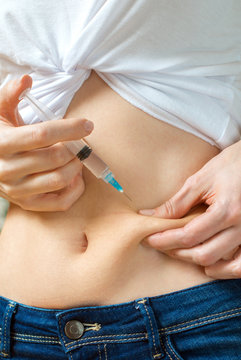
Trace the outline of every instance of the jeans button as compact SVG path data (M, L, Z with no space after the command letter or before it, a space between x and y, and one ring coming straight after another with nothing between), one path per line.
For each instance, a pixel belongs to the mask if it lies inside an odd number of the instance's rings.
M80 321L76 320L71 320L66 323L64 330L66 335L69 339L73 339L74 340L78 339L83 335L84 331L84 327L83 325Z

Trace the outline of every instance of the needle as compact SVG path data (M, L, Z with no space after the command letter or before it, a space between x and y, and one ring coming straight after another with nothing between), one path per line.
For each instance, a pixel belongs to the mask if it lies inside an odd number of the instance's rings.
M124 195L131 201L132 201L130 197L124 192L123 191L123 195Z

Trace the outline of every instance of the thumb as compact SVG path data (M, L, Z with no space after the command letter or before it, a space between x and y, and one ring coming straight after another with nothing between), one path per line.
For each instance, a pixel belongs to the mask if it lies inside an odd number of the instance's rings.
M19 102L20 102L19 98L22 92L28 88L31 88L32 84L32 80L29 75L25 75L18 79L9 81L6 85L1 88L0 93L0 119L6 123L16 126L18 125L18 116L17 107Z
M180 218L187 214L194 206L201 202L201 198L202 198L199 184L194 179L194 175L188 178L180 190L172 197L160 206L153 209L148 209L140 210L139 213L143 215L156 216L161 218L165 218L174 219Z

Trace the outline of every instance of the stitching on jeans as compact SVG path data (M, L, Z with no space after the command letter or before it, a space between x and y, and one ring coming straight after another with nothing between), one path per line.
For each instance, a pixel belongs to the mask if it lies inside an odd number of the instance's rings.
M0 354L5 357L6 357L10 356L6 353L1 351Z
M21 340L26 342L30 341L28 342L42 342L56 344L61 344L61 343L58 339L57 337L55 340L48 340L37 338L36 339L26 338L25 336L21 336L21 334L16 335L18 336L11 335L11 338L17 340Z
M98 344L98 343L102 344L103 342L104 341L92 341L94 342L90 342L79 344L79 345L83 346L91 344ZM143 338L137 338L133 339L122 339L125 340L128 342L129 340L129 342L133 340L143 340ZM121 340L105 340L104 342L114 343L114 342L118 342ZM70 350L76 347L77 344L78 346L77 342L75 345L68 349L69 350Z
M145 299L141 300L136 302L139 303L145 304L147 300Z
M144 332L140 332L138 333L130 333L124 334L108 335L93 336L91 337L85 337L85 339L99 338L108 337L116 337L127 336L131 336L138 335L138 336L142 335L146 335L146 333Z
M107 352L106 348L107 346L108 345L104 344L105 358L105 360L108 360L107 356Z
M162 345L165 352L169 358L171 360L173 360L169 353L168 353L164 344L161 337L160 336L160 341Z
M101 324L96 323L92 324L83 323L84 327L85 327L85 331L91 331L89 330L95 331L99 331L101 328L102 327Z
M60 320L61 320L61 315L58 320L58 322L59 326L62 339L65 346L66 346L66 342L64 338L64 335L62 331Z
M5 353L6 339L6 334L7 320L8 320L7 317L11 307L13 307L13 304L8 304L8 308L7 312L5 316L4 323L4 330L3 334L4 338L3 350Z
M181 323L174 326L165 327L165 328L159 330L160 333L162 333L169 329L169 334L176 331L183 330L190 328L197 325L202 325L210 323L217 320L220 320L232 317L241 314L241 312L236 312L222 317L218 317L202 322L198 322L190 324L191 322L190 320L189 325L189 326L184 327L181 325L189 323L187 322ZM35 341L51 343L56 344L56 343L60 344L62 343L56 339L58 339L57 337L45 336L40 336L17 333L13 333L11 337L18 340L28 341L32 342L35 338ZM144 333L140 333L113 335L109 335L93 337L88 337L84 339L80 340L82 341L85 340L98 338L115 337L127 336L138 335L145 335L145 338L147 338L147 334L143 332ZM216 315L220 314L229 313L235 310L235 309L231 310L215 314ZM206 319L211 316L214 316L212 315L208 315L210 316L199 318L191 321L194 321L200 319ZM39 340L42 339L52 339L52 341L44 340ZM71 343L70 342L67 346L71 345ZM63 336L62 330L61 332L62 336ZM119 339L122 340L126 340L124 339ZM241 309L241 308L237 308L237 309ZM180 326L179 328L177 327ZM172 327L172 332L171 330Z
M50 336L40 336L27 334L17 333L12 333L11 338L18 340L33 342L41 342L56 344L61 344L61 342L58 337ZM135 335L142 336L143 336L142 340L143 339L147 338L147 333L143 332L138 332L140 333L135 333L111 335L107 335L97 336L87 337L83 339L80 341L99 338L114 337L123 337L127 336L134 337L135 340ZM71 345L72 343L76 343L76 340L72 342L67 344L67 346Z
M98 343L98 348L99 356L99 360L101 360L101 356L100 345Z
M127 333L112 335L104 335L98 336L84 337L86 338L84 340L88 339L97 338L114 337L129 336L139 335L138 336L142 335L146 337L147 337L147 333L143 332L139 332L137 333ZM13 334L12 337L18 336L25 337L36 338L36 340L39 339L50 339L54 341L54 340L58 341L59 338L54 336L41 336L28 334L22 333L11 333ZM1 333L1 329L0 327L0 331Z
M72 354L70 352L70 359L73 360Z
M189 324L193 321L201 320L210 318L211 317L221 315L227 313L225 314L239 310L241 310L241 307L237 307L239 308L236 308L222 312L218 313L214 313L214 314L203 317L197 318L194 319L186 322L178 323L180 324L169 326L162 329L165 330L172 328L178 327L182 325L188 324L189 322Z
M106 339L104 338L117 337L122 337L129 336L130 338L134 336L135 337L134 335L142 336L146 336L144 337L147 338L147 333L144 333L140 332L142 333L137 333L131 334L133 333L127 334L113 335L109 335L95 336L87 337L83 338L80 340L79 341L91 340L96 339L102 338ZM72 343L76 343L76 341L71 341L73 342L68 342L67 346L71 345ZM121 338L120 340L122 340Z
M22 333L17 333L13 332L13 334L11 331L11 336L14 337L15 335L18 336L26 337L30 337L38 339L44 338L49 339L53 339L57 340L58 338L59 337L52 336L48 336L34 335ZM0 334L2 333L2 329L0 327Z
M239 315L241 312L238 312L234 313L233 311L241 309L241 307L237 308L236 308L222 312L211 315L205 317L201 317L190 321L167 327L161 329L158 331L162 333L166 330L170 330L168 333L172 333L171 329L173 332L187 329L196 325L200 325L207 324L209 323L220 319L220 320L232 317L236 315ZM17 336L13 336L13 338L17 338L18 336L22 337L20 340L26 341L25 336L27 337L31 337L37 339L44 338L42 339L58 339L57 337L45 336L39 336L27 334L13 333L18 335ZM229 312L233 312L231 314L221 317L215 317L211 319L204 322L197 322L191 323L191 322L203 319L207 319L213 316L227 313L225 314L231 313ZM128 336L144 334L147 335L144 333L136 333L132 334L112 335L108 335L109 337ZM189 326L184 327L181 325L188 324L189 322ZM62 336L63 336L63 332L61 330L61 325L60 327L60 331ZM93 337L84 338L87 340L88 339L93 339ZM60 344L62 343L56 340L56 343ZM98 336L97 338L106 337L104 336ZM14 305L10 304L8 305L11 307ZM60 319L58 319L59 324L60 326ZM66 344L65 340L63 339L64 344ZM28 339L29 341L33 341L32 339ZM40 342L44 342L43 340L39 340ZM127 340L125 339L119 339L122 340ZM140 338L138 339L142 339L144 338ZM53 341L52 343L54 343L54 340ZM6 318L5 321L6 323ZM49 341L44 341L47 342Z
M154 358L158 358L163 355L160 353L158 354L153 355Z
M232 317L236 315L241 314L241 312L237 312L239 313L235 313L221 317L214 318L206 321L204 322L199 322L188 325L190 326L182 327L168 331L167 334L170 334L180 330L182 330L190 328L196 325L202 325L206 324L211 323L216 320L219 320ZM163 332L162 329L159 331Z
M102 343L106 341L111 342L111 341L116 342L121 342L122 340L126 340L130 341L133 340L140 339L144 340L147 339L147 336L143 337L136 337L125 339L119 338L121 339L116 339L110 340L105 337L104 338L103 340L97 340L97 342ZM88 337L90 338L81 339L77 341L73 341L67 344L66 347L68 347L73 344L81 343L82 341L83 345L85 344L85 340L93 340L92 343L96 342L95 337Z
M12 337L13 336L17 336L34 338L39 339L45 339L58 340L58 337L52 336L41 336L28 334L22 333L13 333Z
M27 342L41 343L56 344L61 344L61 342L59 341L57 342L56 340L56 342L48 340L37 340L39 341L31 339L26 340L25 338L17 337L16 337L13 339L22 341Z
M153 326L150 315L149 316L149 312L144 302L143 304L149 319L151 327L153 342L155 350L156 354L157 353L157 349L155 341L155 338Z
M170 344L167 336L165 336L168 347L177 360L180 360L179 356L178 358L177 356L173 350Z

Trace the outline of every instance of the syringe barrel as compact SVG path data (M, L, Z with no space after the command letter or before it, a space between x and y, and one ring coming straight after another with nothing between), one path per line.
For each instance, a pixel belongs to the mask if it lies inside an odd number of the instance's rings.
M109 168L108 168L107 164L96 155L84 140L75 140L73 141L67 141L63 142L66 147L83 162L86 167L98 178L102 178L105 182L109 182L106 177L110 172ZM56 120L61 118L56 115L45 105L38 100L31 94L29 92L30 89L26 89L19 97L20 101L23 97L27 102L33 109L38 116L41 121L52 120Z
M96 155L84 140L74 140L76 141L71 141L63 142L66 147L79 158L88 169L98 178L103 178L103 174L109 169L106 163ZM86 154L87 158L82 157L83 154ZM80 156L77 155L80 153Z

